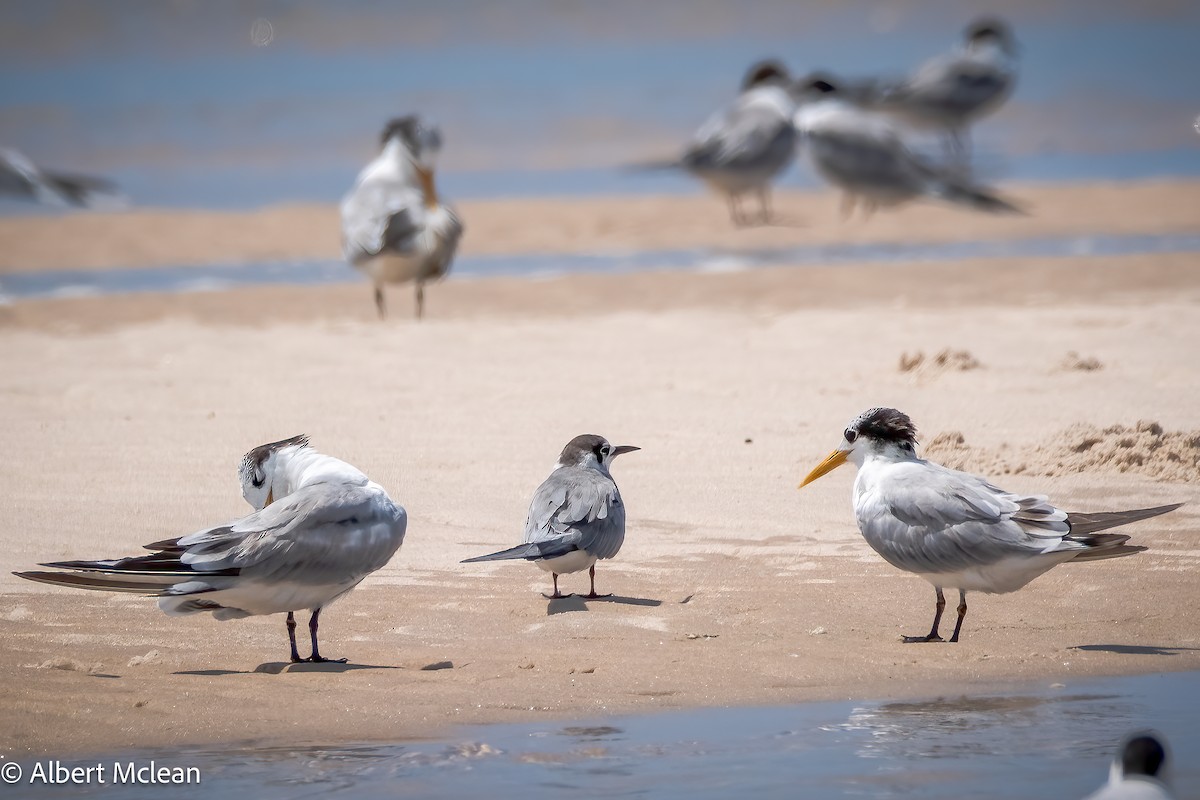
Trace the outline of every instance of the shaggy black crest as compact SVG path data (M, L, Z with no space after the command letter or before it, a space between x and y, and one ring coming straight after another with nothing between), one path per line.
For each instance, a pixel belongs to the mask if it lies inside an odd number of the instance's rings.
M980 18L967 27L964 33L966 39L973 42L994 39L1006 45L1011 41L1012 36L1009 28L1005 22L995 18Z
M415 114L389 120L381 135L381 145L385 145L392 137L399 136L411 150L418 146L418 134L421 124L419 119Z
M892 408L877 407L866 411L853 421L847 430L880 441L917 445L917 429L909 417L904 413Z
M1157 738L1149 734L1143 734L1134 737L1125 744L1122 754L1123 775L1137 775L1156 776L1161 768L1166 758L1165 750Z
M831 77L823 74L817 74L809 78L802 88L804 92L812 92L824 94L836 93L838 90L833 82Z
M308 447L309 440L306 435L301 434L287 439L258 446L247 453L244 457L238 474L244 482L248 478L254 487L261 487L265 481L266 475L263 469L263 465L272 454L281 449L292 446Z
M790 80L787 69L781 62L774 60L765 60L756 63L749 69L743 81L742 86L742 91L761 85L773 82L785 84Z

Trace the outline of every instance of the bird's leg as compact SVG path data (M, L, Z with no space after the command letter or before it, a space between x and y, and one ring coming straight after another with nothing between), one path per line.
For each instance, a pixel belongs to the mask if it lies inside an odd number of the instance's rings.
M957 608L958 616L954 631L949 641L953 643L959 641L959 636L967 610L967 606L965 596L965 591L960 588L960 603Z
M290 657L292 663L299 663L303 661L298 652L295 633L296 627L296 623L293 612L289 611L286 620L286 624L288 631L291 653Z
M589 594L584 597L590 599L595 599L603 597L611 597L612 593L601 595L597 594L595 587L595 567L594 565L589 568L589 574L591 582L591 589Z
M730 193L729 198L730 214L731 220L736 227L744 227L745 221L742 212L740 195Z
M335 659L330 659L320 656L318 648L318 620L321 609L318 608L313 611L309 621L309 625L312 648L312 653L308 661L312 663L346 663L347 658Z
M424 291L422 282L418 281L416 285L416 317L419 321L423 318L424 304Z
M942 589L936 586L936 610L935 615L930 633L925 636L904 636L902 640L906 643L913 643L943 641L942 637L939 636L938 631L939 626L946 603Z
M559 575L556 573L552 573L553 583L553 594L549 595L544 594L542 595L548 599L560 599L564 597L559 590L557 582Z
M963 176L970 175L970 146L968 138L962 129L955 128L946 133L945 144L949 163L953 171Z
M857 196L849 192L844 192L842 196L839 210L842 221L847 221L852 218L855 208L857 200Z
M760 203L761 214L760 219L760 224L769 225L772 219L770 192L769 186L763 186L758 192Z
M386 319L386 309L383 288L380 286L375 286L375 301L380 319L382 320Z

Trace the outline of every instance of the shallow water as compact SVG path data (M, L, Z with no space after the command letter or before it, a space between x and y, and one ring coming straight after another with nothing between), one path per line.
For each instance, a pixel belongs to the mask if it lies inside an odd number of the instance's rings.
M674 155L711 112L729 100L751 61L781 57L799 74L818 69L856 76L901 75L952 45L969 19L1001 10L1013 23L1020 44L1021 77L1008 106L975 127L976 154L987 178L1074 180L1200 174L1200 141L1193 130L1200 51L1194 44L1200 9L1196 3L1069 0L998 4L991 0L925 0L921 3L837 2L674 0L560 4L550 0L381 4L367 0L329 4L260 0L254 3L114 3L101 11L91 0L20 0L0 5L0 142L49 167L108 175L120 183L136 205L243 208L276 202L336 201L372 152L384 119L414 110L440 121L447 138L441 168L446 197L699 191L696 182L667 172L626 175L614 166ZM810 170L797 166L783 179L784 186L814 185ZM0 204L0 213L41 213L35 205Z
M1188 253L1200 251L1200 234L1063 237L933 244L854 243L753 250L694 249L578 254L532 254L464 256L456 259L450 279L497 277L540 277L584 273L621 273L648 269L728 272L778 265L807 266L852 263L903 263L1022 257L1026 258L1163 253ZM341 261L315 260L259 262L247 264L93 270L61 270L0 275L0 302L150 292L172 293L225 290L254 285L306 285L360 282L361 276Z
M563 796L636 798L773 797L1069 798L1082 796L1103 783L1116 742L1131 729L1152 727L1167 735L1173 752L1175 783L1181 798L1200 796L1200 673L1180 673L1037 685L1008 693L952 694L921 701L830 702L771 708L712 709L647 715L464 728L446 739L428 742L295 748L236 747L123 753L101 759L200 767L202 784L155 792L153 796L237 799L331 797L363 798L424 797L558 798ZM107 785L103 798L147 798L147 787ZM52 798L82 796L84 787L37 787L34 796Z

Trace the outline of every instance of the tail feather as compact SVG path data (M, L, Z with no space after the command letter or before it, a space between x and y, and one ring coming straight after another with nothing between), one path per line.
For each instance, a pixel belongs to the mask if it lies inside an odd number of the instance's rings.
M1067 520L1073 537L1082 536L1099 531L1121 526L1168 513L1181 507L1183 502L1157 507L1114 512L1102 512L1090 513L1068 512Z
M1103 560L1131 555L1149 550L1147 546L1127 545L1117 545L1096 548L1082 551L1072 559L1072 562L1092 561Z
M941 180L934 186L934 194L944 200L990 213L1027 214L1024 210L983 188L972 186L955 180Z
M685 165L677 158L662 159L626 164L620 166L620 171L634 173L641 172L664 171L682 169Z
M461 563L469 563L498 560L510 560L531 558L535 558L541 555L537 542L524 544L502 551L482 556L475 557L463 560Z
M85 589L157 596L178 581L173 578L162 578L150 580L125 579L105 574L86 574L74 572L50 572L30 571L28 572L13 572L16 576L39 583Z

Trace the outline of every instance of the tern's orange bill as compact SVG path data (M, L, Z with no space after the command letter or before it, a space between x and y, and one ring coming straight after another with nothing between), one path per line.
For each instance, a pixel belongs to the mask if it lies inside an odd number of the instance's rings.
M800 484L798 488L802 488L845 463L849 455L849 451L837 449L832 452L808 474Z

